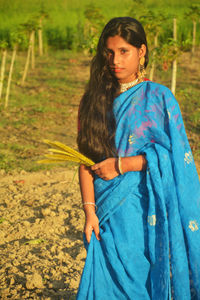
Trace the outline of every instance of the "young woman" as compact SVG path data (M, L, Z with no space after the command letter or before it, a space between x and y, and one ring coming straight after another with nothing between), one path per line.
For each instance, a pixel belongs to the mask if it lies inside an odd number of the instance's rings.
M78 300L128 300L165 300L173 298L179 300L200 299L200 191L199 182L190 147L186 135L179 107L173 95L168 88L144 78L144 70L148 63L148 48L144 29L137 20L127 17L112 19L105 27L100 37L97 49L97 53L92 62L90 80L80 105L78 142L79 150L97 163L89 169L81 164L79 173L82 198L86 219L84 232L87 256L77 297Z

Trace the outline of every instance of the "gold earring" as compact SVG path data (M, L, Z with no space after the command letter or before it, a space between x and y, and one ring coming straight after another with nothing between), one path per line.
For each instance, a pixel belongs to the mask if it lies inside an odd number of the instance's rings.
M145 77L146 73L144 65L145 61L145 57L144 56L140 58L139 67L138 77L139 81L143 81L144 77Z
M145 61L145 57L144 56L140 58L140 65L144 65Z

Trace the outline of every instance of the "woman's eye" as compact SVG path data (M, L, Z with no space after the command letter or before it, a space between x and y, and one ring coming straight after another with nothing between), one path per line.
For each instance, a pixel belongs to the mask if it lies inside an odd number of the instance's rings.
M125 49L121 49L121 54L123 54L127 52L127 50Z

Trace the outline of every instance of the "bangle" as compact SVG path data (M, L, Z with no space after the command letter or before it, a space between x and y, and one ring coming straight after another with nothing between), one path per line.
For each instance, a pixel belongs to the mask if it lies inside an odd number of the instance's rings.
M118 169L120 174L123 175L124 174L122 170L121 158L119 155L118 160Z
M95 203L93 202L83 202L83 206L87 205L91 205L95 206L95 212L97 209L97 207Z

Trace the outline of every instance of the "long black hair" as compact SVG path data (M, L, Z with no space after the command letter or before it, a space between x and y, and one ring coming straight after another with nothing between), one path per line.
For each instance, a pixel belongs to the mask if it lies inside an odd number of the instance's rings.
M100 37L97 47L97 51L91 63L90 75L90 79L80 103L79 116L80 127L77 140L79 151L96 162L106 158L115 156L116 154L114 138L115 138L115 121L112 110L113 101L119 91L119 85L118 81L112 73L109 68L107 46L106 48L107 39L117 35L123 38L128 43L138 48L140 48L143 43L146 47L145 62L144 66L146 67L148 63L148 50L146 36L143 28L140 22L135 19L128 17L121 17L117 18L114 18L109 21L104 28Z

